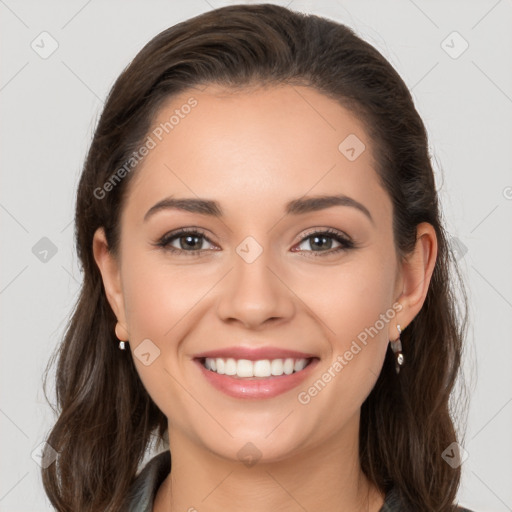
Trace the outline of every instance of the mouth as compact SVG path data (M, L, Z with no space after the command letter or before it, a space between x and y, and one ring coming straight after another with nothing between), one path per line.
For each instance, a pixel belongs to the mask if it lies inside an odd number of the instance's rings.
M311 375L320 360L318 357L294 358L258 359L254 360L216 357L197 357L193 360L205 379L213 388L231 397L241 399L265 399L272 398L298 387Z
M280 377L284 375L290 375L301 372L317 358L313 357L307 358L289 358L263 359L257 360L226 358L217 358L206 357L197 359L204 368L219 375L224 375L239 379L250 380L266 379Z

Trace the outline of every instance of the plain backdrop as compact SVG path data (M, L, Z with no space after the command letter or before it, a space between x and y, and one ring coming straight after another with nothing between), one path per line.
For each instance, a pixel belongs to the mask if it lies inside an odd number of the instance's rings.
M78 177L103 102L116 77L148 40L169 26L210 9L236 3L218 0L162 1L34 1L0 0L0 36L1 174L0 207L1 237L0 296L1 314L0 429L0 512L52 510L42 488L37 455L39 446L53 422L53 414L42 392L42 375L51 354L60 341L79 288L81 276L73 246L73 207ZM510 0L452 1L389 0L287 1L278 3L294 9L319 14L346 24L383 53L410 87L418 110L428 128L430 148L448 230L456 248L469 293L471 319L468 334L465 367L472 384L472 398L464 447L466 453L459 502L477 511L512 511L512 342L512 231L512 4Z

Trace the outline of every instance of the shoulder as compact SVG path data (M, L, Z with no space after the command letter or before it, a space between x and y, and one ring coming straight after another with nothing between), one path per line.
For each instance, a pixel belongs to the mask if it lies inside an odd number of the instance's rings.
M128 512L152 512L153 504L158 488L168 475L171 467L170 452L167 450L153 457L144 467L136 477L127 495L124 508Z
M386 494L384 503L379 512L414 512L414 509L400 493L397 487L392 487ZM463 507L457 506L455 509L456 512L475 512Z

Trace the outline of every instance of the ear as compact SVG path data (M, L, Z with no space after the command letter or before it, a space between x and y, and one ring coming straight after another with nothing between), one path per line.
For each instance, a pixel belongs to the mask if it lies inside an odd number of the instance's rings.
M109 249L104 230L103 228L98 228L95 233L93 239L93 252L94 258L102 276L103 283L105 290L107 299L118 321L115 330L117 338L126 342L129 338L126 320L124 299L122 291L119 263Z
M437 237L434 229L432 225L428 223L422 223L417 226L416 241L415 247L413 251L402 264L401 274L403 287L401 296L398 299L403 308L400 314L399 322L402 326L402 330L409 325L422 308L428 291L432 274L435 266L437 255Z

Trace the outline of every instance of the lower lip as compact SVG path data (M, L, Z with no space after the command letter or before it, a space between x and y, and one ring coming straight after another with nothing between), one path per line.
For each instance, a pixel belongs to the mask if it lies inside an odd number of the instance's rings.
M232 397L239 398L243 398L260 399L271 398L297 387L301 383L310 375L320 360L315 358L303 370L287 375L278 376L267 378L239 378L227 375L221 375L204 367L200 360L195 360L206 379L217 389Z

